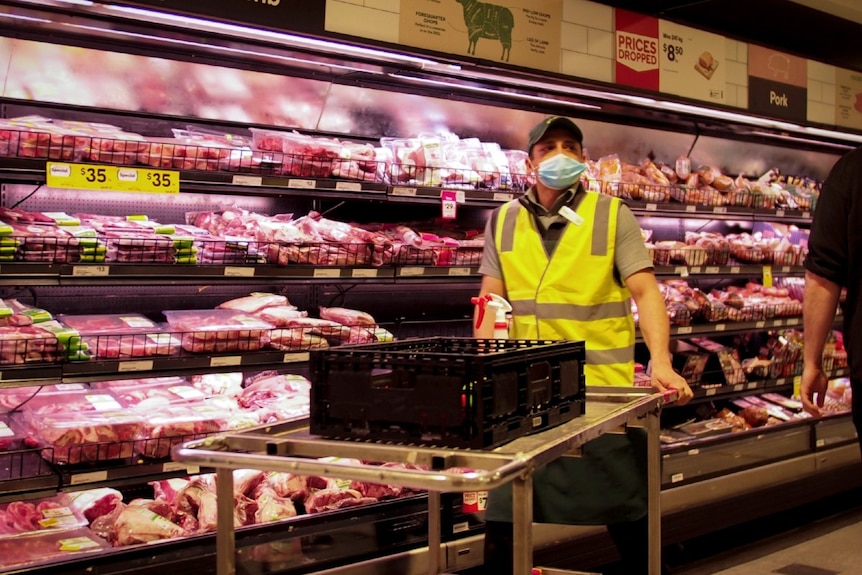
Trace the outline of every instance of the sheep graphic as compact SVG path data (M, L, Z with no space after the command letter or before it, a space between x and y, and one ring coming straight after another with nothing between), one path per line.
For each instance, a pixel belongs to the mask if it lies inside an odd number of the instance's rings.
M499 39L502 45L502 51L501 60L508 62L512 43L512 30L514 26L514 16L509 8L475 0L455 0L463 6L463 15L469 38L468 54L475 55L477 42L479 38Z

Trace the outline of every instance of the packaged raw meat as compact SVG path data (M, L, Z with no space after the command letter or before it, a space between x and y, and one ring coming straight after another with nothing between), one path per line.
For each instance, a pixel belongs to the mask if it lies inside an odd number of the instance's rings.
M80 528L71 530L57 531L24 537L0 540L0 555L3 559L3 570L44 562L49 563L73 557L80 554L100 552L111 547L108 543L94 534L88 528Z
M102 314L76 315L58 314L57 319L65 325L76 330L82 335L119 334L152 333L156 333L160 331L158 324L142 315L135 313L124 313L122 314Z
M216 307L219 309L228 309L253 314L269 307L284 306L288 306L289 302L285 296L267 293L256 292L246 296L223 302Z
M67 464L124 459L132 456L134 440L138 438L145 422L140 416L129 410L122 411L82 413L78 412L52 413L40 415L38 419L27 418L31 435L37 445L52 448L44 451L49 458L53 450L53 462Z
M250 381L237 400L240 406L246 408L255 408L267 406L297 397L307 400L310 392L311 382L303 376L291 374L280 374L269 372L262 374Z
M189 534L183 528L143 506L136 506L128 505L122 510L117 517L110 533L109 538L115 546L121 546L144 543L183 536Z
M240 395L242 392L243 373L239 372L231 373L201 374L192 375L190 383L192 386L200 391L206 396L216 396L235 397Z
M86 526L88 522L83 515L74 509L67 494L60 494L53 497L0 504L0 539L54 530L62 531Z
M136 452L142 456L161 459L169 457L171 449L174 445L226 429L228 420L232 413L205 403L161 405L152 410L140 405L136 410L146 421L139 436L143 439L135 443Z
M122 335L107 335L87 336L83 338L88 347L88 351L94 356L109 359L174 355L180 351L181 343L174 335L167 333L148 333L144 334Z
M205 353L239 351L255 351L261 349L269 342L270 332L275 326L254 316L228 309L217 309L215 310L168 310L163 312L168 322L171 331L181 337L182 349L194 353Z
M34 419L47 414L65 413L70 412L87 413L121 411L124 407L109 390L71 390L47 394L39 393L24 405L22 410L27 418Z
M67 494L69 501L69 507L76 513L84 517L89 524L97 518L107 514L114 510L122 501L123 496L121 492L112 488L99 488L72 492Z
M346 308L336 307L320 307L320 315L322 319L333 321L346 326L363 326L376 327L376 321L370 314L360 311Z
M133 386L114 385L115 382L101 382L91 384L96 389L108 389L126 407L139 407L154 408L160 405L166 405L178 403L188 403L205 399L206 395L181 378L163 378L163 382L157 378L152 378L156 381L143 382L137 379L138 384Z

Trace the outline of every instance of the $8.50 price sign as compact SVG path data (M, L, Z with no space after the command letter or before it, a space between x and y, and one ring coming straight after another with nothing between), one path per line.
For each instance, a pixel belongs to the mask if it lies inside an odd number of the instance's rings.
M179 172L170 170L157 170L153 169L52 162L48 162L46 172L46 182L49 187L55 187L77 189L166 194L179 194Z

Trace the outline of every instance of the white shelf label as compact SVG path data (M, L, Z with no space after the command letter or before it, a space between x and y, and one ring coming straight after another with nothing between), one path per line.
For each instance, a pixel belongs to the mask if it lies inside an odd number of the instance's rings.
M685 326L683 327L679 327L677 331L678 331L679 334L687 334L692 333L692 329L694 329L690 326Z
M783 273L787 273L791 271L791 266L782 266L781 268L781 272Z
M462 204L465 203L466 199L465 193L463 190L459 190L455 192L455 201Z
M288 187L292 188L305 189L316 189L316 180L298 179L288 179Z
M776 327L780 327L784 326L785 323L784 320L774 320L774 324L772 324Z
M82 265L80 266L73 266L72 275L76 277L97 277L108 276L110 272L110 266L100 265L89 266L87 265Z
M713 212L713 213L718 214L723 214L727 213L727 208L725 207L714 207Z
M404 267L399 269L399 276L419 276L424 275L425 267Z
M776 216L779 217L784 217L785 215L785 210L781 209L777 210L776 211Z
M232 178L232 185L250 186L254 186L258 187L262 185L262 177L258 176L238 175L234 175Z
M470 268L460 267L453 267L448 269L448 275L453 276L465 276L470 275Z
M685 209L686 212L689 213L693 213L697 211L697 206L693 205L687 205Z
M224 268L223 275L227 277L254 277L256 271L254 267L248 267L228 266Z
M374 278L378 277L379 273L379 269L353 269L351 273L352 277L357 278Z
M417 193L417 188L397 187L392 188L392 195L395 196L414 197Z
M715 388L708 388L707 390L706 388L705 395L708 396L712 396L716 395L717 391L717 389Z
M711 267L706 267L705 272L705 273L710 274L715 274L719 273L720 269L719 267L715 266L709 266Z
M357 182L337 182L335 189L339 191L350 191L355 192L362 191L362 187L361 183Z
M803 211L802 216L804 218L810 218L811 216L811 215L810 211Z
M318 278L336 278L341 276L341 268L319 268L314 270L313 277Z
M212 357L210 361L210 367L228 367L237 366L241 365L242 360L242 356L220 356L216 357Z
M307 352L293 352L291 353L285 353L283 357L283 363L292 363L305 362L309 360L310 354Z
M683 266L679 266L675 268L674 273L684 278L689 276L689 270L687 267Z
M502 202L510 201L514 198L514 194L508 193L495 192L493 195L493 199L496 201L504 201Z
M693 456L699 455L699 449L697 448L692 448L694 449L690 449L687 453L688 455Z
M733 386L733 391L736 392L743 391L745 385L739 384Z
M684 480L684 474L682 473L676 473L671 476L671 483L676 483L680 482Z
M699 266L693 266L692 268L691 266L690 272L693 274L699 274L702 272L702 268Z
M120 362L118 366L118 372L122 373L129 372L148 371L152 371L154 363L153 360L139 360L137 361L128 361Z
M726 324L722 323L720 323L715 325L715 330L718 331L725 331L726 329Z
M759 385L758 382L749 382L747 385L747 389L750 390L756 389L758 386Z
M765 321L758 321L755 323L755 327L759 329L764 328L766 323Z
M817 439L816 442L816 446L818 447L822 447L826 445L826 443L825 439Z
M192 472L187 464L182 463L178 462L167 462L163 464L162 472L166 473L177 472L182 472L191 474Z
M741 268L738 266L732 266L730 269L730 273L733 274L738 274L741 272Z
M83 473L72 475L70 481L71 485L78 485L106 481L108 478L108 471L97 471L95 472Z
M786 322L788 326L793 325L797 325L800 323L800 319L798 318L789 318L791 319L787 319Z
M652 203L648 203L647 205L646 203L645 210L648 211L656 211L657 209L657 204Z

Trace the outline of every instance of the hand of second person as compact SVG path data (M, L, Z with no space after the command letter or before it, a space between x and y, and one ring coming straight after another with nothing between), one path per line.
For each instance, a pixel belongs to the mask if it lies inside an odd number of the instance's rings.
M679 405L683 405L689 402L693 397L693 392L685 379L674 371L671 366L657 366L653 365L651 372L651 382L653 389L660 393L664 393L671 390L677 390L677 397L675 403Z
M819 366L805 363L801 380L800 391L801 399L804 411L818 418L822 414L821 409L824 403L828 386L828 381L825 375ZM814 396L816 392L817 398L815 403Z

